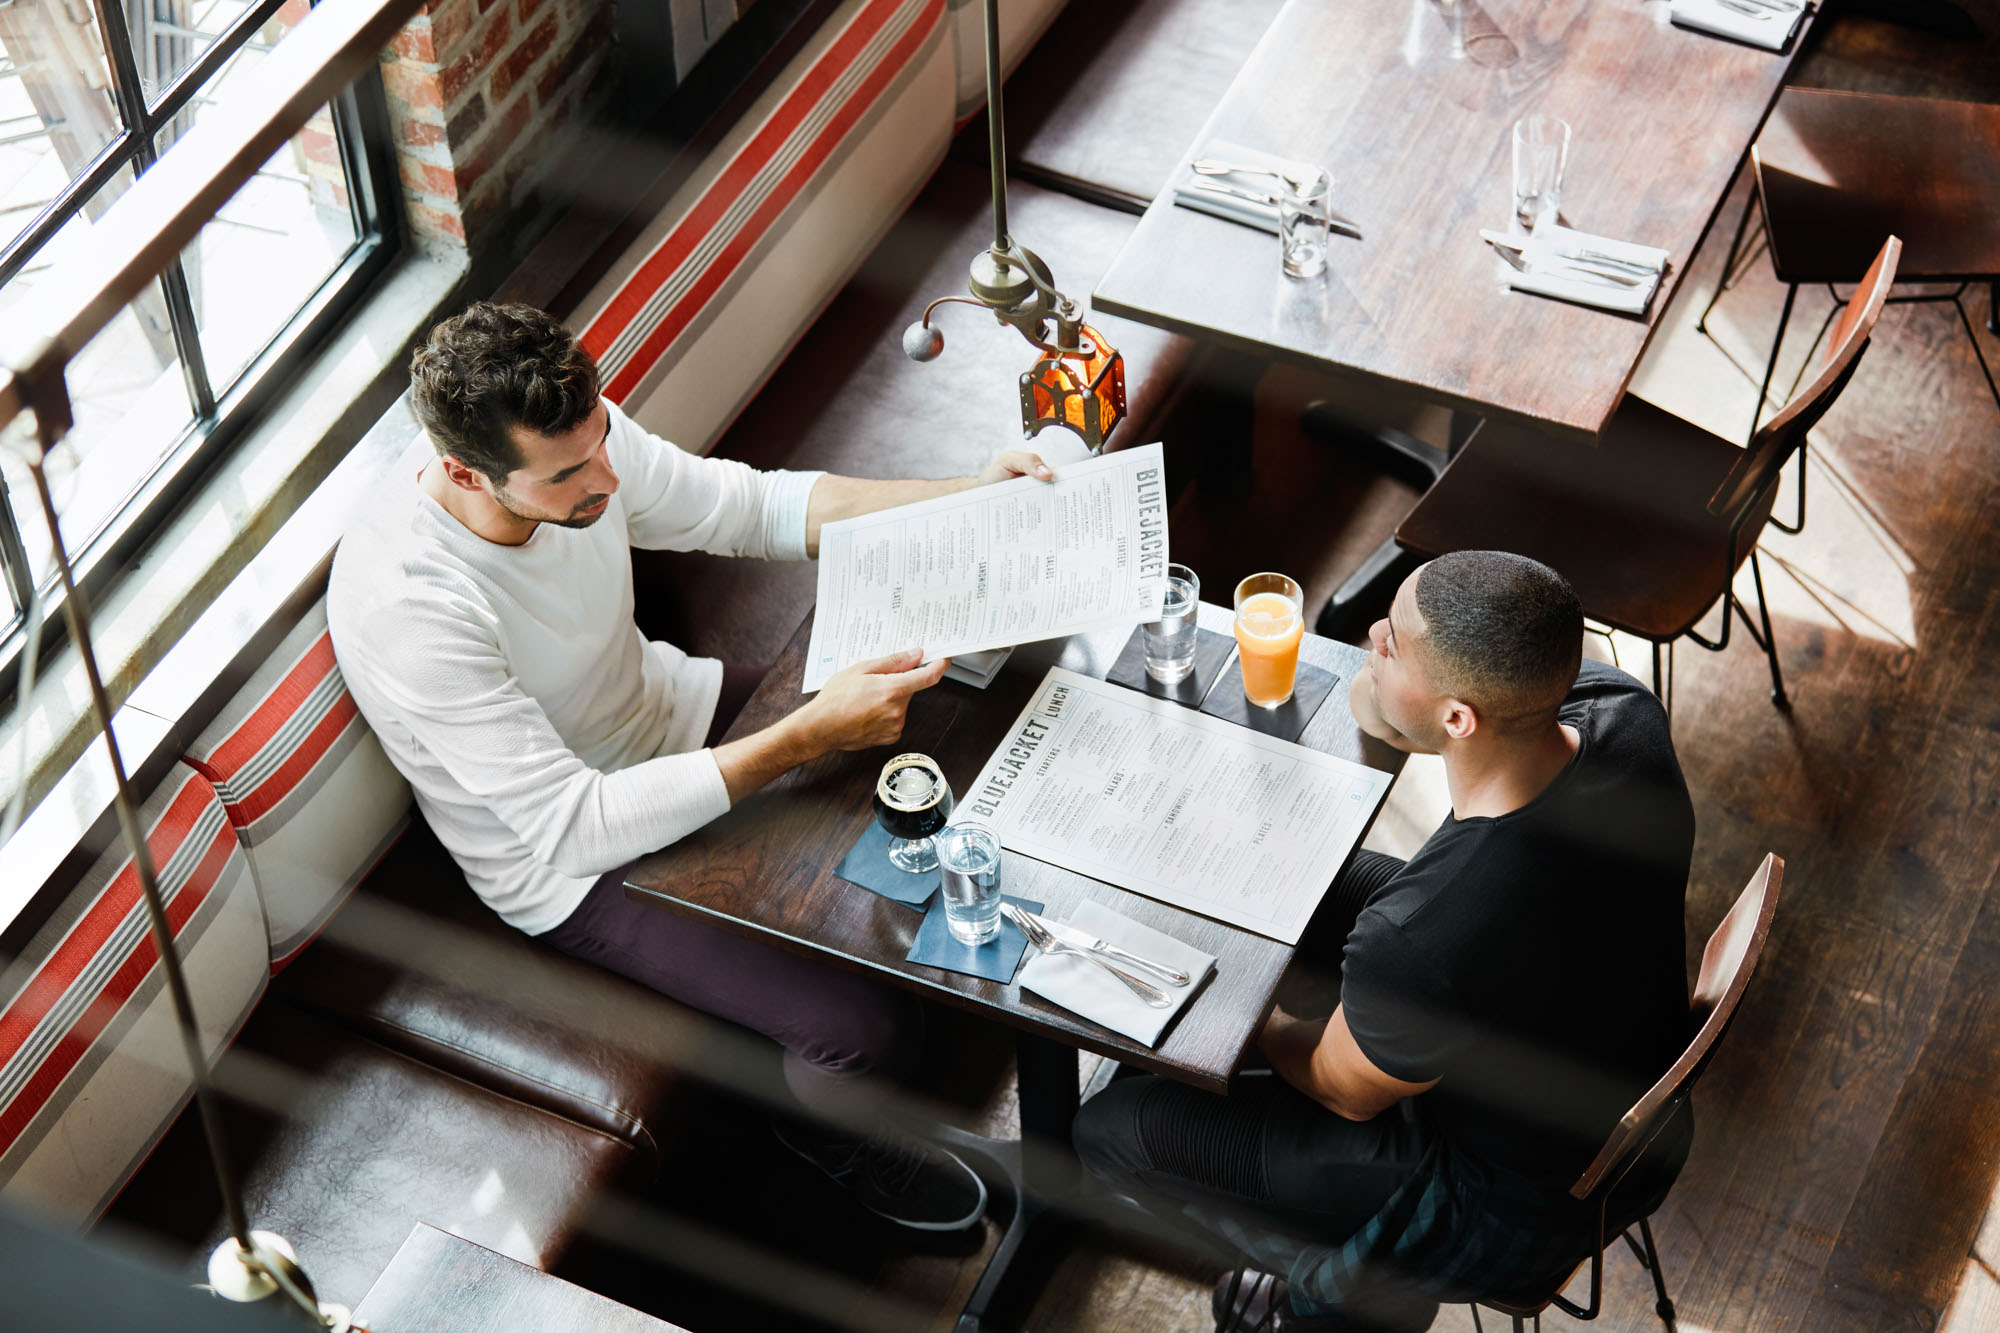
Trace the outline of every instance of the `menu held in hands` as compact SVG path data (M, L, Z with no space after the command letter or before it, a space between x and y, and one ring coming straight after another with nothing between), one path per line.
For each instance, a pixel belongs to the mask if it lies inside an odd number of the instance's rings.
M1055 482L1019 478L825 525L821 530L816 608L803 680L804 691L816 691L839 669L909 647L921 647L929 660L1158 618L1166 587L1167 499L1161 446L1156 443L1059 467Z
M976 780L961 792L957 818L986 821L1009 849L1293 945L1386 794L1391 775L1129 689L1053 667Z

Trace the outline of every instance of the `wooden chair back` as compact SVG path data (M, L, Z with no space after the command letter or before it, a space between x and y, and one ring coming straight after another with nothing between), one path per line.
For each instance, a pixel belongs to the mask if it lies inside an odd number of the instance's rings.
M1693 994L1692 1007L1702 1024L1676 1064L1622 1117L1596 1158L1570 1189L1574 1198L1585 1199L1642 1152L1688 1094L1736 1012L1766 943L1781 888L1784 862L1774 854L1769 854L1708 941Z
M1709 501L1708 512L1719 517L1741 518L1774 486L1780 469L1837 398L1854 371L1894 281L1902 247L1899 237L1889 236L1831 330L1825 354L1817 370L1782 409L1758 430L1741 457Z

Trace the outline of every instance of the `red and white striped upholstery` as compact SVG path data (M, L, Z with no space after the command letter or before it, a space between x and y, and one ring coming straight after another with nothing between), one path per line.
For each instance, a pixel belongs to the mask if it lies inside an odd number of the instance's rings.
M72 1223L93 1220L140 1164L192 1094L192 1082L130 858L122 839L94 863L21 952L0 970L0 1185L9 1200ZM178 767L142 807L142 822L185 969L204 1049L213 1062L268 985L265 921L244 853L211 786L198 775Z
M845 0L570 318L602 369L607 394L640 424L693 452L706 452L941 161L953 128L954 64L945 29L946 0Z
M311 608L190 747L184 760L211 782L246 849L269 924L269 957L274 971L308 943L406 825L413 796L361 716L337 665L322 598Z

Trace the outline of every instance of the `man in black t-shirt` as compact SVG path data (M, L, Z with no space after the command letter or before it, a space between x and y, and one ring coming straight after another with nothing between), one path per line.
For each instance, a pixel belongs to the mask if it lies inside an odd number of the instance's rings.
M1271 1073L1243 1075L1224 1098L1149 1077L1116 1080L1079 1113L1075 1142L1091 1169L1138 1196L1168 1200L1261 1274L1216 1295L1260 1314L1275 1304L1277 1329L1424 1329L1441 1300L1508 1292L1564 1270L1588 1250L1593 1221L1567 1192L1625 1111L1672 1065L1691 1035L1682 915L1695 821L1660 703L1627 674L1581 658L1582 612L1565 580L1533 560L1495 552L1460 552L1426 564L1401 586L1349 696L1359 725L1399 748L1442 755L1453 810L1408 863L1363 851L1332 888L1298 954L1301 968L1313 968L1316 936L1338 951L1339 1001L1324 1019L1274 1011L1257 1038ZM1646 1157L1614 1204L1614 1215L1640 1216L1657 1204L1684 1159L1689 1126L1684 1116Z

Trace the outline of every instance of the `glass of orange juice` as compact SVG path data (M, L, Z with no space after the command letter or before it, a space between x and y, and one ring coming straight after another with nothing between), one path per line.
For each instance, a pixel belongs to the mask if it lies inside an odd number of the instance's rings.
M1250 575L1238 584L1235 594L1235 634L1239 647L1244 693L1250 704L1273 709L1289 701L1294 690L1299 648L1303 631L1302 590L1295 580L1281 574L1267 572Z

